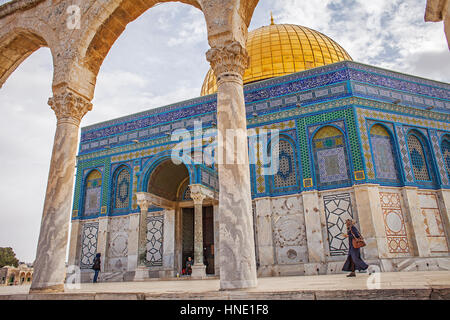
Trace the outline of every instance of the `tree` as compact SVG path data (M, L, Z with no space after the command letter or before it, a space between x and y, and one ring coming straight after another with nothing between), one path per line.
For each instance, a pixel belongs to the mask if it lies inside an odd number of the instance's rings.
M16 255L11 247L1 248L0 246L0 268L8 265L16 267L19 265L19 261L16 257Z

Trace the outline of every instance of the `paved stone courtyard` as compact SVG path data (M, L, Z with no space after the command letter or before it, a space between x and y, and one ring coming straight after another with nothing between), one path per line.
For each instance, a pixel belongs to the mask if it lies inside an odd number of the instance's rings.
M78 289L71 289L66 284L66 292L59 294L28 294L29 286L20 286L0 287L0 300L73 299L79 300L128 299L138 300L169 299L191 299L195 300L214 299L226 300L231 299L304 299L309 300L334 299L450 299L450 271L429 271L425 272L406 272L378 273L380 281L379 289L367 289L368 274L361 273L355 278L347 278L345 274L310 276L258 278L258 288L235 291L219 291L219 279L199 280L185 280L179 279L161 281L157 280L138 282L82 283Z

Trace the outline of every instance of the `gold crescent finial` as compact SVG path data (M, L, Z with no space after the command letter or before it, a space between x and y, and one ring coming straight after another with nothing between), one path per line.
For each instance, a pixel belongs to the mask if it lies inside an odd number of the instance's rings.
M274 25L274 20L273 16L272 11L270 12L271 16L271 25Z

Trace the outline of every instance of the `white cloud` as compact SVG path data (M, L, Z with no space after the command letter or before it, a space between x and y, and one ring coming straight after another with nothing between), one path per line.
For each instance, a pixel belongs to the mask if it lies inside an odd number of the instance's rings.
M425 23L423 18L425 10L425 2L418 2L414 0L379 0L375 1L357 0L352 1L344 0L306 1L292 0L277 2L275 14L280 23L296 23L313 28L331 37L347 50L355 61L392 69L401 72L409 73L413 70L421 71L419 76L428 77L432 75L437 80L450 81L450 74L442 72L435 72L439 69L424 69L414 64L420 62L416 57L428 52L443 53L448 53L448 49L441 23ZM442 58L450 62L450 54L445 57L442 53Z

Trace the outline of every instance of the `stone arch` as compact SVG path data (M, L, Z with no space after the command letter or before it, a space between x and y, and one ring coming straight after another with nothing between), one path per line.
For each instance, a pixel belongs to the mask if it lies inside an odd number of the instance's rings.
M122 1L112 1L105 3L96 1L83 17L83 21L89 21L89 26L84 26L78 49L78 54L81 57L85 67L95 75L97 75L104 60L114 43L121 35L129 23L135 20L145 12L155 6L163 3L174 2L180 2L194 7L202 11L204 14L206 22L209 42L212 47L224 42L224 38L230 41L237 41L244 47L247 35L247 29L254 11L259 0L225 0L214 3L203 0L144 0L137 2L133 0L126 0Z
M144 181L143 190L169 200L174 201L180 200L179 199L180 190L185 183L190 180L190 171L187 166L183 163L176 164L169 158L164 157L154 163L147 172Z
M156 5L167 2L179 2L191 5L201 10L199 3L195 0L145 0L137 2L133 0L126 0L122 1L111 1L106 3L96 2L94 4L87 14L87 19L92 22L81 40L81 56L84 57L84 64L93 74L98 74L100 68L103 62L114 43L118 39L125 29L127 25L136 19L148 10Z
M352 181L351 174L351 169L347 143L345 133L339 128L331 124L327 124L319 128L313 133L311 141L311 146L313 157L313 175L319 189L333 188L339 186L346 186L350 185Z
M27 28L17 27L5 33L0 31L0 88L23 61L40 48L45 47L49 47L53 57L53 52L46 39L44 38L43 33Z
M389 128L385 125L381 123L374 123L369 130L371 150L374 161L374 167L377 179L392 183L398 183L401 181L401 177L398 153L395 144L394 136Z

